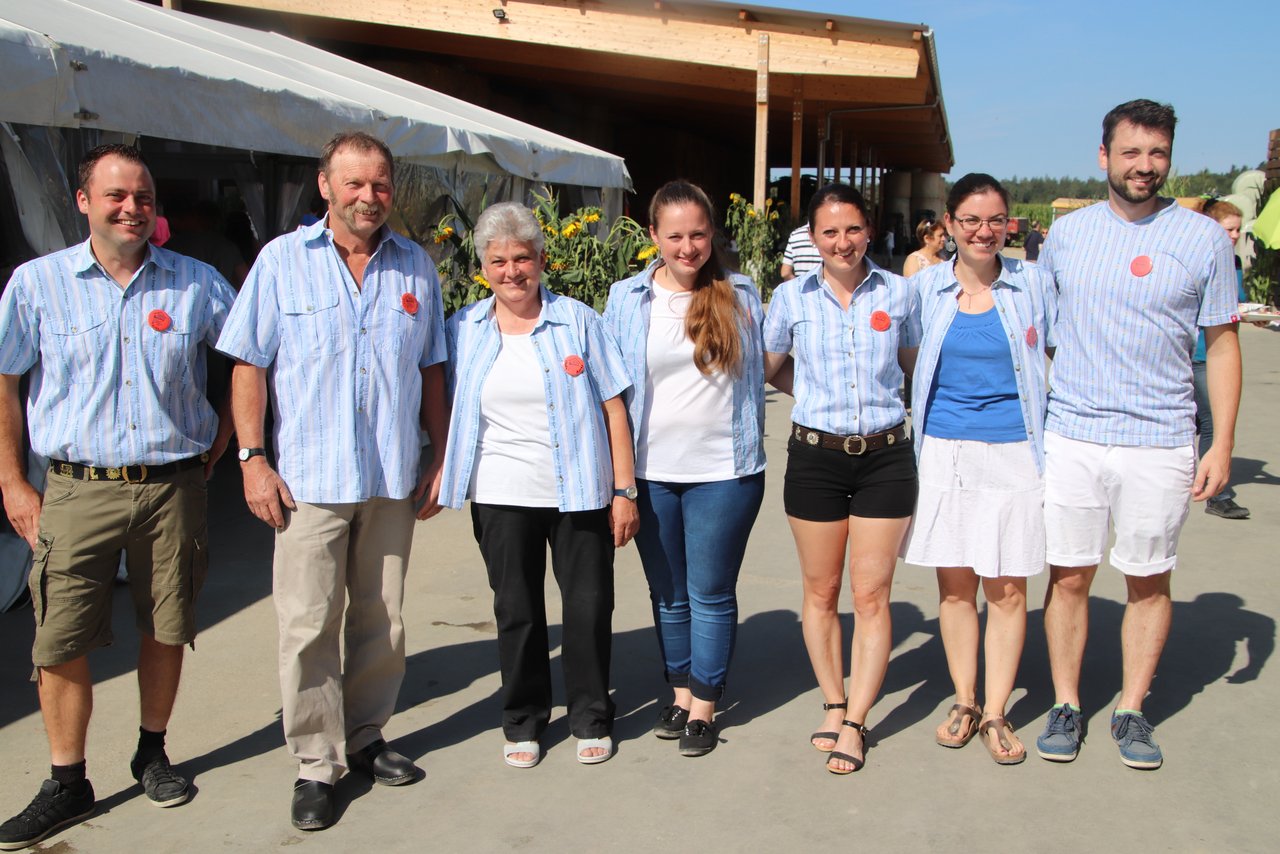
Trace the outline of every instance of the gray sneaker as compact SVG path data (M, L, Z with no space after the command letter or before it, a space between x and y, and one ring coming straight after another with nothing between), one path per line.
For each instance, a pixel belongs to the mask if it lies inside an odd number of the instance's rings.
M1153 770L1161 767L1163 759L1161 750L1155 741L1153 727L1141 713L1127 712L1113 715L1111 725L1112 736L1118 745L1122 762L1129 767L1146 770Z
M1036 743L1038 755L1043 759L1056 762L1069 762L1075 759L1078 754L1083 735L1083 724L1079 717L1079 711L1066 704L1055 706L1050 710L1044 732L1037 738Z

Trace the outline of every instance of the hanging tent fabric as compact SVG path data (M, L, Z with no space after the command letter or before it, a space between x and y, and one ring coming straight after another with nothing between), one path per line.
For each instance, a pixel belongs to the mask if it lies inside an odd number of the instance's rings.
M631 181L621 158L334 55L280 35L188 15L132 0L0 0L0 62L7 78L0 90L0 121L71 128L88 127L263 152L312 157L335 132L361 129L386 140L396 157L423 164L505 172L533 181L603 188L626 188Z

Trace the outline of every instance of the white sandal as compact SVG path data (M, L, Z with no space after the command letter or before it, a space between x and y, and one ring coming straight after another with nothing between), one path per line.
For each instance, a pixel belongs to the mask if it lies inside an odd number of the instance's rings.
M579 763L586 765L598 764L606 761L612 757L614 750L611 735L600 738L582 738L577 740L577 759ZM597 755L584 755L584 751L595 748L605 749L605 754Z
M540 762L541 756L541 748L539 743L535 741L524 741L515 743L505 743L503 747L504 760L508 765L518 768L532 768ZM529 753L534 757L530 760L519 760L512 758L514 754Z

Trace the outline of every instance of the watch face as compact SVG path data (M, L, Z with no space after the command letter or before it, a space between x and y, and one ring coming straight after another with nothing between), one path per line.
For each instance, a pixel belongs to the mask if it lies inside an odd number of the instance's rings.
M238 457L240 461L247 461L250 457L250 450L246 448L243 448L238 451Z

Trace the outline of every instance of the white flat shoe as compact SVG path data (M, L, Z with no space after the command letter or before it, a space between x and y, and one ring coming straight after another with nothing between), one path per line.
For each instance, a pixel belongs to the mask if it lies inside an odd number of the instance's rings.
M523 741L515 743L505 743L503 747L504 760L508 765L518 768L532 768L539 763L542 755L540 744L534 741ZM534 756L529 760L520 760L514 759L513 754L529 753Z
M589 765L602 763L610 759L614 752L613 740L609 735L602 738L577 739L577 759L580 764ZM594 748L603 748L606 752L600 755L584 755L584 751Z

